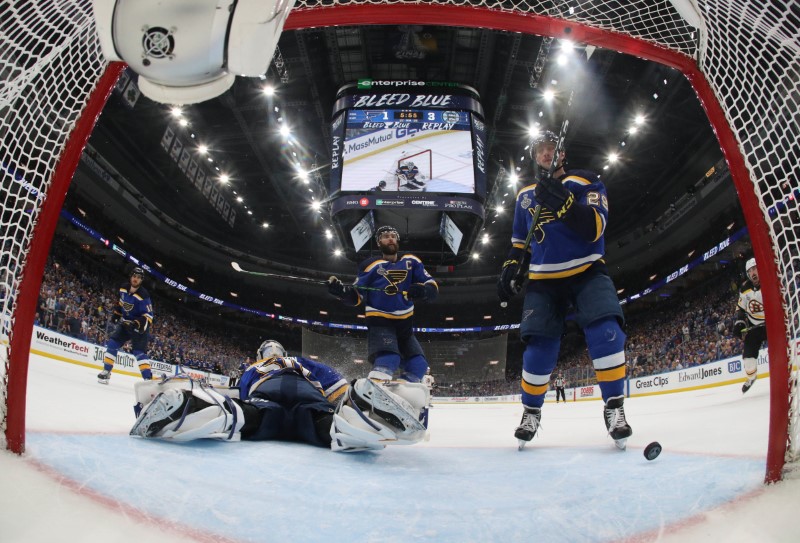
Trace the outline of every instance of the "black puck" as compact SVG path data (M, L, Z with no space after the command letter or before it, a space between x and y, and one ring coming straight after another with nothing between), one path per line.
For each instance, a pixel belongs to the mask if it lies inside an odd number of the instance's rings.
M644 451L644 455L647 460L651 461L655 459L659 456L662 451L662 446L657 442L653 442L645 447Z

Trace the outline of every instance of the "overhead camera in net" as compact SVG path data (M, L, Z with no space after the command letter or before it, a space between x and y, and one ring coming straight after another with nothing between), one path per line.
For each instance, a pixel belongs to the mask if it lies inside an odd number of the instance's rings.
M236 75L255 77L265 74L273 57L284 23L293 3L287 0L178 0L167 2L161 0L93 0L93 11L102 52L107 61L124 61L139 75L138 86L143 94L154 101L175 105L197 103L219 96L232 86Z

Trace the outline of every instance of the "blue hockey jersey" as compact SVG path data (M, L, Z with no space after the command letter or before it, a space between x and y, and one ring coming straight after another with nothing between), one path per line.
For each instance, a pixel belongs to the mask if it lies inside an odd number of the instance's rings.
M331 402L338 400L348 387L348 383L339 372L323 363L301 357L282 357L275 356L260 360L249 366L242 376L238 385L240 398L246 400L257 387L265 381L288 373L292 373L302 376L316 388Z
M146 289L140 286L134 293L130 293L130 283L125 283L120 286L118 290L119 296L118 303L113 312L120 317L123 322L134 322L136 326L136 331L143 333L148 331L152 325L153 317L153 308L149 293Z
M590 207L594 212L596 237L592 241L588 241L580 236L563 221L556 220L553 213L543 207L531 242L531 257L529 267L529 279L546 279L567 277L579 274L587 269L596 261L601 260L605 252L603 235L608 219L608 204L606 190L597 173L586 170L570 170L559 179L566 188L575 195L575 201ZM534 194L535 183L522 188L517 194L512 232L512 246L517 249L522 249L533 220L534 211L537 204Z
M398 255L396 262L391 262L381 257L373 257L362 262L359 273L354 285L382 289L378 291L357 290L357 298L356 305L365 304L365 312L368 322L381 322L386 325L386 320L406 319L412 317L414 310L414 303L404 295L412 284L419 284L430 285L438 292L438 285L426 270L420 259L412 254Z

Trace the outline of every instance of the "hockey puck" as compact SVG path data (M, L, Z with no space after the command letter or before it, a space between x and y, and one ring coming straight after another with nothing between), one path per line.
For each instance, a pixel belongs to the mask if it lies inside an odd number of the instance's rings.
M655 459L659 456L662 451L662 446L657 442L653 442L645 447L644 451L644 455L647 460L651 461Z

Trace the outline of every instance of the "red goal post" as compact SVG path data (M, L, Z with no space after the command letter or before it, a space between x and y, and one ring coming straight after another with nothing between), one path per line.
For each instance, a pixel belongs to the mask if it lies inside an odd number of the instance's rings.
M789 212L797 212L797 201L789 199L800 175L796 149L799 108L797 21L785 4L763 0L584 0L573 2L542 0L499 2L493 0L413 1L382 0L298 0L283 29L287 30L332 26L422 24L486 28L562 38L628 53L676 68L688 78L700 99L725 154L749 230L762 281L769 340L771 410L766 482L780 480L785 463L798 460L797 340L800 336L800 302L793 264L800 250ZM60 206L88 134L119 73L119 65L106 66L95 35L89 0L71 2L0 0L2 14L0 42L0 85L1 129L3 243L0 264L0 284L3 288L0 320L0 394L0 424L7 448L20 453L24 448L25 385L30 338L41 275Z

